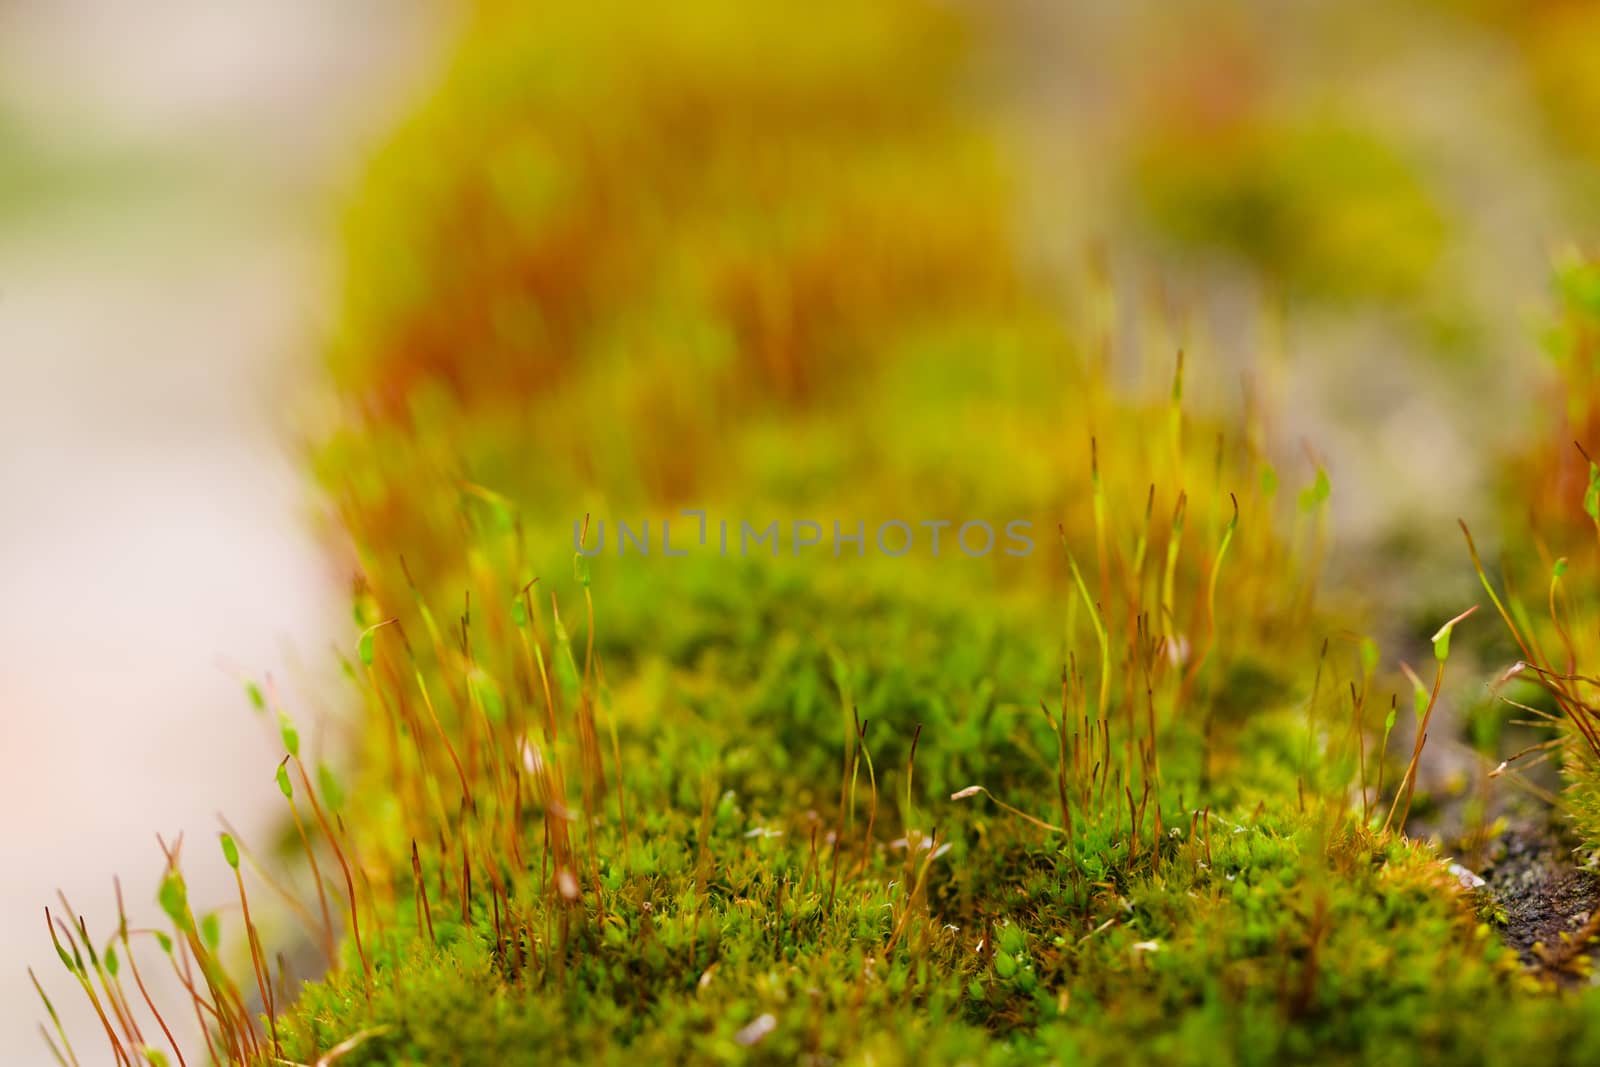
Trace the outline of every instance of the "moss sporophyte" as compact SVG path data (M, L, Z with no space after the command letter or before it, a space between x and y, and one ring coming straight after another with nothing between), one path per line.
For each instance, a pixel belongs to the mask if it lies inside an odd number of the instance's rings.
M95 1012L92 1032L69 1033L41 975L45 1038L60 1062L293 1064L1306 1062L1468 1063L1600 1055L1600 991L1550 988L1584 966L1588 925L1525 968L1441 854L1406 831L1427 793L1425 747L1487 626L1454 601L1379 648L1358 605L1324 587L1340 468L1276 440L1254 395L1237 415L1200 406L1224 355L1203 345L1115 365L1178 327L1122 296L1101 264L1073 282L1085 305L1067 314L1012 241L1018 184L962 82L969 31L952 6L820 0L799 22L783 4L552 2L475 8L447 80L377 158L347 217L348 284L328 362L336 419L315 450L314 472L352 550L352 623L340 646L345 681L326 731L268 679L244 683L244 699L274 731L257 780L284 817L281 847L259 851L225 822L215 848L161 841L160 928L130 928L120 901L108 941L63 900L43 916L61 967ZM1523 663L1500 695L1532 709L1566 774L1562 809L1587 843L1600 839L1594 699L1600 611L1588 547L1522 553L1496 587L1468 536L1469 558ZM184 871L221 861L229 907L197 915ZM298 982L285 955L299 943L318 977ZM174 1003L151 996L150 968L174 976ZM1432 632L1433 678L1407 667ZM1415 718L1396 710L1407 675L1415 676Z

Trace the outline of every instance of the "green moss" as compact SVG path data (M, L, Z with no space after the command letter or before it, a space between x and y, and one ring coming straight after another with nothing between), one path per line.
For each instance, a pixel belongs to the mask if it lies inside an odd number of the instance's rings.
M1548 1033L1577 1055L1596 1043L1585 1004L1544 997L1433 852L1389 828L1376 653L1317 597L1326 513L1339 493L1322 468L1276 472L1262 457L1258 421L1201 418L1182 406L1182 362L1153 369L1154 392L1113 390L1103 364L1123 311L1095 281L1091 322L1062 324L1010 246L1006 172L959 94L961 27L920 3L822 4L799 33L788 15L696 0L662 9L556 2L533 17L491 7L471 29L446 87L379 162L351 218L351 288L332 368L337 422L315 463L354 549L349 787L300 765L300 736L285 717L278 775L299 844L324 876L302 919L336 965L283 1001L263 1028L195 930L174 857L162 901L220 1005L217 1048L236 1059L360 1063L747 1062L1489 1061ZM699 543L684 557L616 552L616 521L693 530L686 507L717 521L1028 520L1036 548L1027 558L782 552L734 558ZM1346 148L1345 134L1312 134L1279 168L1298 174ZM255 933L218 930L265 987ZM572 523L614 536L602 554L574 559ZM1380 230L1428 216L1412 198Z

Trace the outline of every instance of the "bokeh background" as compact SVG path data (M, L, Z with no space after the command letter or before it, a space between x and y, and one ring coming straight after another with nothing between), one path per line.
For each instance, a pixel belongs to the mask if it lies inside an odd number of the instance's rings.
M319 355L337 288L337 227L359 168L441 71L459 13L425 0L147 0L0 0L0 658L0 813L0 1046L8 1063L47 1062L24 966L47 956L40 908L60 885L80 910L107 912L111 871L123 871L134 912L145 911L159 871L152 834L208 839L218 808L246 833L268 831L275 793L256 773L263 726L242 713L241 673L271 676L317 708L347 577L332 560L297 438L320 381ZM1014 225L1020 245L1072 308L1086 261L1106 264L1132 315L1168 326L1138 342L1155 352L1188 338L1211 360L1190 372L1201 404L1235 405L1246 373L1267 396L1283 437L1305 440L1327 464L1337 491L1335 576L1370 586L1380 608L1406 614L1433 571L1461 572L1459 556L1428 551L1458 513L1474 519L1489 507L1499 457L1527 438L1546 369L1538 341L1552 262L1600 223L1600 18L1588 4L1507 0L1051 3L958 4L976 30L967 91L994 125L1019 179ZM195 871L195 896L226 899L221 870ZM1380 581L1400 561L1409 581Z
M150 918L160 867L154 833L211 843L218 809L249 834L267 831L272 784L250 761L263 737L245 708L238 672L268 673L314 701L343 587L317 535L295 435L296 396L317 369L316 340L330 302L339 193L375 140L423 90L448 37L449 11L407 0L397 2L28 0L0 4L0 642L0 752L5 754L0 861L0 1062L51 1063L35 1024L42 1015L24 969L49 959L42 909L60 886L80 911L115 909L110 872L122 872L133 915ZM222 871L198 876L197 891L215 904L231 891ZM87 1006L57 995L57 1008L80 1026L97 1027Z

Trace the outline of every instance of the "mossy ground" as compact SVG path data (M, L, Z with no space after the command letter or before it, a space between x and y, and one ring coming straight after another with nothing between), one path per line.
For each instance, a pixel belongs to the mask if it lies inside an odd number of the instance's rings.
M788 14L697 0L652 12L608 3L483 10L442 93L385 154L352 214L349 306L332 362L338 413L314 463L348 538L356 578L349 669L354 759L347 783L301 763L299 733L269 687L250 690L260 709L284 717L280 784L321 889L298 910L333 964L323 979L276 993L271 954L247 921L222 932L189 910L175 859L162 892L212 1056L240 1061L436 1064L583 1062L1488 1062L1600 1058L1595 992L1554 993L1548 972L1584 973L1581 945L1527 969L1495 929L1506 917L1403 830L1414 760L1391 758L1387 659L1358 633L1360 605L1328 602L1317 589L1331 487L1316 459L1283 468L1260 410L1192 412L1183 379L1209 373L1208 352L1165 353L1133 373L1106 362L1127 311L1093 265L1076 282L1082 305L1063 321L1011 247L1005 165L959 90L963 27L921 3L821 4L798 35ZM1031 522L1031 555L877 551L875 529L885 520ZM666 557L661 529L695 530L684 509L782 531L778 551L724 556L713 538ZM133 1060L115 955L88 956L65 923L63 962L106 1007L108 1037ZM866 553L793 546L793 521L866 525ZM1299 175L1299 152L1345 152L1317 136L1270 140ZM617 552L617 521L654 530L651 554ZM1315 250L1318 269L1348 275L1349 249ZM574 555L573 527L587 518L596 556Z

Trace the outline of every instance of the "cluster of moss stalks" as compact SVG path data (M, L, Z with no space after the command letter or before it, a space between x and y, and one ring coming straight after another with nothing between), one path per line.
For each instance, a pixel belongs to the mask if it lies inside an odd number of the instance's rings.
M303 900L234 836L169 848L160 898L170 929L133 930L121 916L104 944L70 908L47 919L64 967L95 1005L104 1034L45 1032L61 1062L173 1063L922 1062L1457 1062L1600 1059L1600 994L1551 992L1553 973L1584 974L1583 944L1550 945L1541 968L1523 967L1438 855L1402 834L1453 631L1492 619L1439 621L1413 731L1384 689L1390 665L1317 590L1331 487L1315 461L1278 472L1263 409L1210 421L1184 407L1185 362L1144 323L1145 362L1110 369L1106 352L1133 350L1115 292L1091 263L1066 317L1017 264L1005 165L962 97L963 27L940 4L824 0L806 10L702 0L655 6L556 0L526 14L493 4L478 12L445 87L384 152L351 212L349 298L332 362L339 416L315 458L358 573L348 667L352 762L344 782L303 749L293 715L269 684L249 686L250 701L282 724L277 778L315 894ZM692 523L684 509L740 520L1026 519L1049 537L1029 558L781 552L575 555L574 522ZM1549 603L1484 584L1513 631L1587 806L1597 604L1552 560ZM238 911L195 914L179 860L238 871ZM291 989L275 946L300 935L326 958L323 978ZM1593 363L1594 279L1571 281L1571 345ZM163 1006L145 992L149 967L176 970L188 999ZM290 929L257 925L280 895Z

